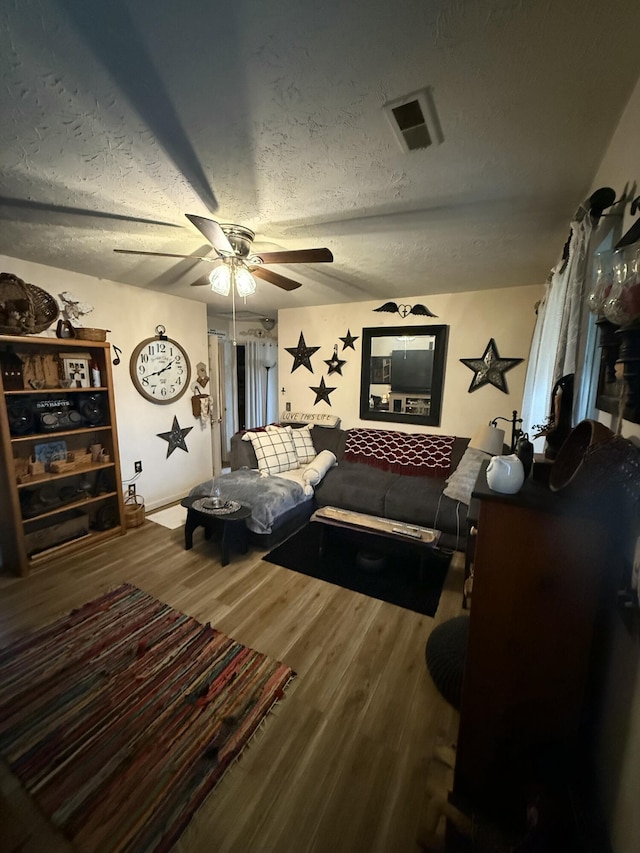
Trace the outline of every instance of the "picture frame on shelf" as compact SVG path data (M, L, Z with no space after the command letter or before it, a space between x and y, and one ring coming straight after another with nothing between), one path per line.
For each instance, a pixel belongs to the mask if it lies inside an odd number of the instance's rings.
M33 460L44 464L47 471L51 462L58 461L63 461L67 459L67 446L65 441L59 440L34 445Z
M91 357L88 352L81 352L79 353L60 353L59 357L62 365L63 374L63 378L71 380L71 388L87 388L91 387L91 382L90 363Z

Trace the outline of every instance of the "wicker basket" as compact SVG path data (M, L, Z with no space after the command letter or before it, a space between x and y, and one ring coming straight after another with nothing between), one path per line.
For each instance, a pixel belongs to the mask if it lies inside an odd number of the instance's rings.
M596 420L584 419L571 432L561 447L551 469L549 480L549 486L552 491L556 492L569 487L574 491L579 490L592 489L594 485L585 466L585 458L589 449L604 442L609 442L613 437L613 432Z
M106 341L106 337L109 330L85 327L74 327L75 336L77 339L93 341L99 341L101 342Z
M125 526L127 529L141 526L145 520L145 511L144 498L140 495L134 495L126 497L124 504L124 514Z
M56 300L46 291L29 283L28 287L33 297L35 313L35 325L34 332L37 333L44 331L56 320L59 314L59 309Z
M38 333L47 329L57 317L59 312L58 306L55 300L50 294L38 287L27 283L15 275L8 273L0 273L0 333L11 335L22 335Z

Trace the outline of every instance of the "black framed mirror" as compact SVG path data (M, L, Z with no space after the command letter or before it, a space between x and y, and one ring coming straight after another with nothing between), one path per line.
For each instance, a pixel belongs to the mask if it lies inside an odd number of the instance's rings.
M360 409L360 419L384 421L408 424L440 425L448 333L448 325L406 326L367 328L362 330L362 355Z

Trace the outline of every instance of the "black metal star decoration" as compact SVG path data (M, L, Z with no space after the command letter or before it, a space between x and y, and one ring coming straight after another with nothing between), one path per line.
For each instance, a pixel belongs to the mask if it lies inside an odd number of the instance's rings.
M328 376L334 373L338 373L342 377L342 367L347 361L339 358L337 350L337 343L334 347L334 351L331 359L325 360L324 359L324 363L328 366Z
M322 377L319 386L309 386L311 390L316 393L316 398L314 402L314 405L321 401L326 402L330 407L331 405L329 395L337 388L325 386L324 377Z
M311 365L310 358L321 347L307 347L304 338L303 334L301 331L297 347L288 347L284 349L293 356L294 360L291 372L292 374L298 367L303 366L313 373L313 369Z
M500 358L494 339L491 338L481 358L460 359L461 362L474 371L474 376L467 392L472 392L485 385L490 384L507 394L508 390L505 373L522 362L523 358Z
M350 348L355 351L354 343L360 336L352 336L349 328L346 335L346 336L338 338L343 342L343 348L342 346L343 352L346 348Z
M185 437L194 427L180 428L176 415L174 416L171 431L158 434L156 435L169 443L168 444L166 459L170 456L175 449L179 448L188 453L188 449L185 442Z

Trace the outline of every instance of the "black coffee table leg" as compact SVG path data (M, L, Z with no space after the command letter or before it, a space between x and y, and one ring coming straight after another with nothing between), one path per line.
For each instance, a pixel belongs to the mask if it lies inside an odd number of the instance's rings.
M228 520L224 522L223 527L221 546L221 565L226 566L229 562L229 551L232 543L236 546L241 553L246 553L248 548L248 537L246 525L244 519Z
M193 532L198 527L200 522L197 514L193 509L188 509L186 522L185 525L185 549L190 550L193 546Z

